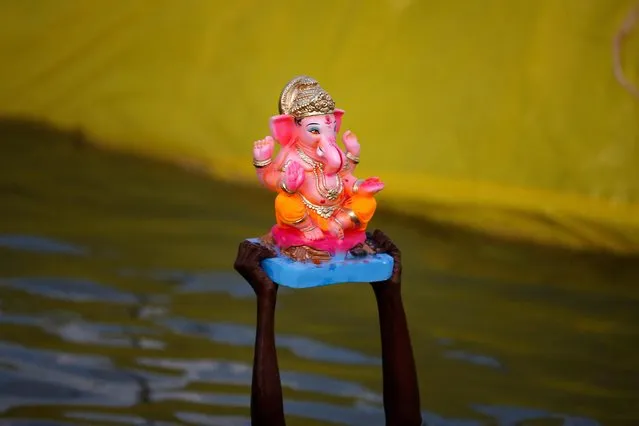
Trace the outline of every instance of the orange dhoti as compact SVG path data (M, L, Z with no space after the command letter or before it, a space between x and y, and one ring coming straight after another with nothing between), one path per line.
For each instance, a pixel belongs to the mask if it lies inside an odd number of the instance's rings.
M308 215L321 230L327 232L329 222L332 218L327 219L319 215L313 210L307 207L299 194L289 194L281 192L276 196L275 205L276 220L278 225L292 225L300 222ZM354 194L351 196L347 196L342 205L343 209L352 210L359 220L359 226L354 229L358 231L365 231L368 224L372 218L375 212L377 204L375 198L370 195L360 195ZM340 210L337 208L335 214Z

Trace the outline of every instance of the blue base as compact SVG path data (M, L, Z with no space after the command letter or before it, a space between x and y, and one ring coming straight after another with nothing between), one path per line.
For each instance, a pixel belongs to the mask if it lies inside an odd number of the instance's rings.
M293 288L308 288L341 283L370 282L387 280L391 277L394 261L392 257L386 254L369 255L361 258L354 258L349 256L347 260L345 254L337 254L330 260L317 265L312 263L297 262L283 255L278 252L278 257L265 259L261 265L271 280L280 285ZM260 243L258 238L247 239L254 243Z

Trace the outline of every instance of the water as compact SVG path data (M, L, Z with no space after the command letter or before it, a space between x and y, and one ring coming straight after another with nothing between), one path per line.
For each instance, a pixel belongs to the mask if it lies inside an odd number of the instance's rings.
M9 122L0 124L0 195L0 425L186 425L247 426L256 302L248 286L231 269L237 245L244 238L262 234L272 222L272 195L260 190L240 189L162 165L86 148L79 137ZM478 235L381 213L374 220L404 251L404 295L419 373L424 417L432 425L580 425L639 425L639 366L637 361L639 305L639 262L489 240ZM280 365L289 425L382 425L380 347L374 298L368 285L345 285L279 293L277 323Z

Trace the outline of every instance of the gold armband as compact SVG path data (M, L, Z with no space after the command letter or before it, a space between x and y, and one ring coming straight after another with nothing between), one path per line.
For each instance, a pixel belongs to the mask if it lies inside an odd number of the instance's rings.
M317 228L311 221L311 224L305 228L301 228L300 231L303 232L308 232Z
M346 155L346 157L352 161L353 163L357 164L361 161L360 160L359 156L356 156L352 154L349 152L347 152Z
M359 187L364 181L363 179L359 179L353 184L352 191L355 195L356 194L358 193Z
M343 208L339 209L346 214L350 219L353 224L354 224L355 228L359 228L361 226L361 222L353 210Z
M253 163L254 167L258 168L262 168L267 166L271 164L272 160L269 158L270 159L262 160L255 160L254 158Z
M302 218L297 220L292 223L293 225L297 225L301 224L308 218L308 214L306 212L305 214Z
M361 226L361 222L355 213L351 210L349 210L348 213L348 215L355 226L357 228L359 228Z
M286 185L284 180L282 180L280 186L286 193L290 194L294 194L295 192L288 189Z

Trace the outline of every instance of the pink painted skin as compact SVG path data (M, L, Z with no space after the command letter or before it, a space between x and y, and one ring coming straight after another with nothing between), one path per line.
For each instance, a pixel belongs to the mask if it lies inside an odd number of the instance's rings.
M340 202L327 200L318 191L315 184L312 166L303 161L297 149L315 161L323 164L327 187L333 187L337 184L338 174L342 178L346 194L351 196L353 184L358 180L353 174L356 164L346 158L345 152L336 144L336 136L339 131L344 111L336 109L333 114L310 116L297 121L290 115L273 116L270 123L273 137L269 136L254 142L253 157L257 162L272 159L276 140L281 144L281 149L270 165L257 169L257 175L263 185L273 191L280 191L282 182L291 192L298 192L314 204L328 207ZM384 185L377 176L365 180L359 185L358 194L372 196L383 189ZM347 131L343 134L342 141L347 152L356 157L360 156L360 145L354 132ZM344 230L335 220L330 220L328 227L329 234L337 241L344 240ZM303 233L303 239L307 241L317 241L327 238L319 227ZM344 170L345 163L350 162L350 170ZM283 172L282 167L288 163Z

